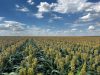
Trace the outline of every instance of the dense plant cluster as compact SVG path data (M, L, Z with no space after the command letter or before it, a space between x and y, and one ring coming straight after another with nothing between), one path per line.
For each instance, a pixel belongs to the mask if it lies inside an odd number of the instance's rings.
M21 38L20 36L20 39L15 39L18 41L13 40L13 42L12 43L8 43L9 46L6 47L4 51L3 49L0 53L0 73L3 75L100 75L100 38L98 37L27 37Z

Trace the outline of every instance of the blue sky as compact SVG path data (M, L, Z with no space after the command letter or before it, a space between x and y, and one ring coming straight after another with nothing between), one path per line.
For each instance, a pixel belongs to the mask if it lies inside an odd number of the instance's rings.
M100 0L0 0L0 35L3 36L100 36Z

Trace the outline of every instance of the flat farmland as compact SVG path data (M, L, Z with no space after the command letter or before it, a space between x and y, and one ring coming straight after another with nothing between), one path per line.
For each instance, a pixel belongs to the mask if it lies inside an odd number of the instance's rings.
M0 37L0 75L100 75L100 37L95 37L97 36L91 37L70 37L60 37L62 36L54 37L17 37L13 37L8 36L10 37Z

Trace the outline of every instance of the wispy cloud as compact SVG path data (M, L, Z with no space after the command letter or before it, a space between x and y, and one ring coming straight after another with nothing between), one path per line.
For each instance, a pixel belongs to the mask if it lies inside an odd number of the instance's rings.
M0 24L0 30L5 30L18 31L23 31L25 29L24 26L25 24L19 22L13 21L4 21L4 22Z
M44 17L42 13L40 12L37 13L32 15L36 16L35 17L40 19Z
M49 20L48 22L51 23L56 20L62 20L64 18L55 14L50 15L52 16Z
M16 6L16 10L22 12L29 12L29 9L27 7L23 6L22 7L18 5L14 5Z
M74 28L70 30L73 31L71 32L79 30L75 28Z
M53 18L51 19L58 20L62 19L64 18L55 14L52 14Z
M88 15L85 15L79 18L79 22L89 22L94 20L98 18L99 16L99 14L93 13L94 14L88 13L86 14Z

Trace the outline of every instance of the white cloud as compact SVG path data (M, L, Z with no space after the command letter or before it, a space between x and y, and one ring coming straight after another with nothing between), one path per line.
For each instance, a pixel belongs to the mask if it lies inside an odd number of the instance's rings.
M40 4L36 7L38 8L38 12L35 14L37 18L43 18L43 13L45 13L51 11L52 8L54 3L50 4L46 2L40 2Z
M5 30L18 31L23 31L25 29L24 26L25 24L19 22L13 21L5 21L1 24L0 25L0 30Z
M16 10L23 12L28 12L30 10L28 8L24 7Z
M88 14L81 17L80 16L80 20L87 22L88 21L90 21L94 18L91 18L91 13L88 13Z
M25 12L29 12L29 9L27 7L23 6L22 7L18 5L14 5L16 6L16 10L18 11Z
M100 2L96 2L98 3L89 3L89 6L88 7L84 9L84 13L86 13L88 14L79 18L79 21L87 22L88 21L92 21L98 18L100 18ZM88 3L87 1L85 4Z
M98 3L91 3L91 6L86 9L86 11L91 12L93 12L100 13L100 2L96 2Z
M64 13L62 14L67 13L73 13L83 11L89 8L90 8L91 4L92 6L93 4L89 2L86 1L88 0L57 0L57 3L52 3L50 4L46 2L40 2L40 5L36 6L38 7L38 11L41 12L47 12L52 11L60 13Z
M24 27L24 31L18 31L20 30L12 32L13 31L12 28L13 28L12 25L8 25L4 24L4 26L2 23L2 27L0 23L0 31L1 29L0 34L2 36L82 36L80 35L85 36L83 35L87 36L88 34L88 36L95 35L100 35L100 30L91 32L91 33L90 35L90 31L85 31L79 30L75 28L74 28L71 30L53 30L49 28L47 28L37 27L36 25L32 25L25 28L22 24L22 27ZM15 28L17 27L15 26L14 26ZM95 33L99 32L98 33L98 34ZM16 21L15 23L17 23Z
M60 20L64 18L55 14L50 15L53 17L51 18L50 18L48 22L51 23L56 20Z
M40 19L44 17L42 13L40 12L37 13L33 15Z
M69 25L72 25L70 26L75 28L76 27L80 27L84 26L84 24L76 23L69 23Z
M32 5L34 4L33 0L27 0L27 4L28 2L31 6Z
M99 17L100 17L98 13L94 13L90 14L92 13L87 13L87 15L85 15L79 18L79 21L85 22L92 21L98 18Z
M72 13L81 12L87 13L87 15L86 15L82 17L81 17L83 21L87 21L91 21L97 18L98 16L96 15L100 15L100 2L96 3L87 2L87 0L57 0L57 3L52 3L50 4L46 2L39 2L41 3L37 6L38 10L38 14L40 11L43 17L43 13L48 12L56 12L64 14L68 13ZM90 17L89 19L87 18ZM58 18L57 16L56 18ZM86 17L86 20L85 19Z
M51 35L52 32L50 28L44 28L35 26L37 25L33 25L29 27L26 34L25 35L38 36L46 36Z
M98 13L99 11L100 13L100 2L95 3L87 2L87 0L57 0L57 3L54 3L53 7L53 11L60 13L64 13L62 14L67 13L74 13L76 12L87 11L85 12L90 11L94 11Z
M53 12L64 13L62 14L67 13L72 13L82 11L87 7L91 4L90 3L86 3L87 0L57 0L57 3L52 3L50 4L46 2L40 2L40 4L36 7L38 8L38 12L44 13L47 12ZM58 18L57 16L56 18Z
M88 27L88 30L92 30L91 31L95 30L95 26L92 25Z
M16 8L20 8L20 7L17 3L15 6Z
M38 12L49 12L51 8L50 4L49 4L46 2L40 2L40 5L37 6L38 10Z
M7 25L4 24L0 24L0 30L9 30L9 28L5 26Z
M5 36L5 35L8 36L13 36L11 35L16 36L40 36L53 35L53 30L52 32L50 28L46 28L38 27L35 25L26 26L25 24L15 21L2 21L4 22L0 24L0 35Z
M55 14L53 14L53 19L58 20L58 19L62 19L62 17L58 16Z
M79 29L74 28L72 29L70 30L72 31L77 31Z
M88 14L80 18L83 20L89 19L91 15L89 12Z
M60 13L69 13L72 12L70 13L81 11L79 10L83 10L85 2L87 1L85 0L57 0L57 2L53 10L54 11ZM80 6L81 6L81 7L80 8Z

